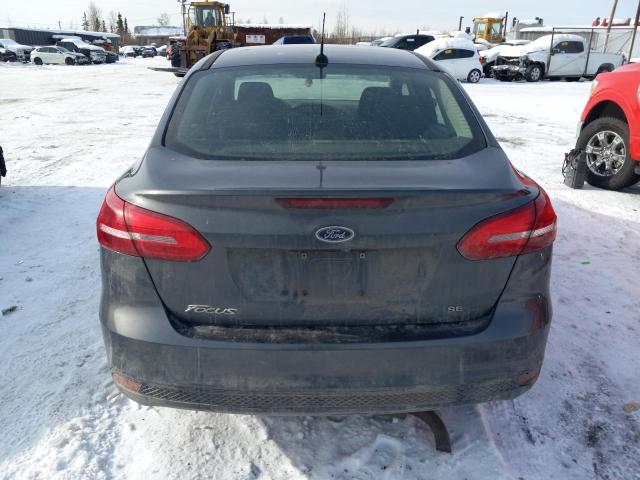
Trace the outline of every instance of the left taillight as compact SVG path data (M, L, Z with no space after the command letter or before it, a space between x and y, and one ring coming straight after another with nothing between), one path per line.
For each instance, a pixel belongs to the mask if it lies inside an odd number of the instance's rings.
M535 200L521 207L487 219L474 226L459 242L457 246L460 253L469 260L484 260L496 258L515 256L538 251L553 244L557 233L557 218L547 194L542 188L538 186L540 193Z
M210 251L210 244L192 227L184 222L169 216L150 211L131 204L118 197L113 186L108 191L97 219L97 234L99 243L105 248L110 250L128 255L166 260L187 262L200 260Z

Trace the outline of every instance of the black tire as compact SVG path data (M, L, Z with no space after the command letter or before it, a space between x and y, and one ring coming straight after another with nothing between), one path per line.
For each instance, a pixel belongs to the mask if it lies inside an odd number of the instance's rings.
M75 63L73 59L69 57L68 56L65 60L65 64L68 65L74 65L74 63Z
M37 56L34 60L34 64L39 66L43 65L43 60L38 57Z
M630 186L636 183L640 180L640 176L634 172L636 164L629 156L629 129L626 122L617 118L609 117L601 117L590 123L582 130L577 141L576 148L586 150L589 144L599 133L612 132L620 136L624 143L625 159L623 164L614 175L599 174L593 171L598 170L597 166L593 165L593 160L599 158L594 154L587 153L587 182L596 187L611 190L619 190Z
M609 64L604 64L606 65L601 65L598 69L596 73L596 76L601 73L608 73L613 71L613 66Z
M469 83L473 83L474 84L479 82L482 76L482 72L478 69L474 69L468 74L467 79L468 84Z
M492 63L484 65L483 70L483 71L485 78L491 78L494 76L493 73L492 69L493 65L493 61Z
M537 64L533 64L528 66L525 73L525 80L528 82L537 82L541 80L543 75L543 70L541 66Z

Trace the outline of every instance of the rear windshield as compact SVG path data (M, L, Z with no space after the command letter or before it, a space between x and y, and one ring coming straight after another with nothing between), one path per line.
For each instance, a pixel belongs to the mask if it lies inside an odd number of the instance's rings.
M331 64L322 71L314 65L265 65L214 69L196 73L188 81L169 122L165 136L165 146L179 152L204 159L237 160L390 160L454 159L472 154L486 147L483 133L459 87L445 75L423 69L409 69Z

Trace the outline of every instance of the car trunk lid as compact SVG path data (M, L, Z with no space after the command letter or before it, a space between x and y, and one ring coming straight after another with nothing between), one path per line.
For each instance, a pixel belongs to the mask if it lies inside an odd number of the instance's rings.
M196 325L293 327L300 326L426 325L471 323L490 314L505 286L516 258L512 257L473 262L462 257L455 246L465 233L483 219L518 207L535 199L538 190L520 183L500 149L488 149L483 152L460 160L411 162L218 162L182 158L179 163L167 158L178 154L152 151L142 167L146 188L136 189L136 175L124 178L117 186L118 194L131 203L184 220L201 233L212 246L208 256L197 262L176 262L153 259L145 260L160 297L173 318ZM390 204L375 207L301 208L289 199L346 199L392 199ZM353 232L353 237L341 242L322 242L317 233L329 226ZM165 168L148 168L150 162L161 162ZM149 189L149 179L157 186Z

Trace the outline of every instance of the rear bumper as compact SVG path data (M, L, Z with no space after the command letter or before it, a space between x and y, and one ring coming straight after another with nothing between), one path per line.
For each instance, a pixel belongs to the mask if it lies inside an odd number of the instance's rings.
M516 263L511 278L486 328L474 334L445 338L393 341L364 341L360 343L297 342L277 339L261 342L198 338L181 334L174 327L157 295L141 259L102 250L103 289L100 316L109 365L113 373L137 383L119 381L119 386L126 395L142 404L224 412L291 415L362 414L422 411L445 406L513 398L525 392L535 381L542 365L552 313L548 290L551 256L551 248L541 252L520 257Z
M338 345L284 345L205 341L183 337L179 344L160 343L128 337L102 327L112 371L141 384L139 390L120 388L126 395L141 404L235 413L300 414L362 414L421 411L450 405L476 403L517 397L531 387L542 364L549 327L521 336L516 331L531 328L526 319L502 317L494 320L488 329L477 335L453 339L414 342ZM522 375L531 377L531 381L519 386L517 379Z

